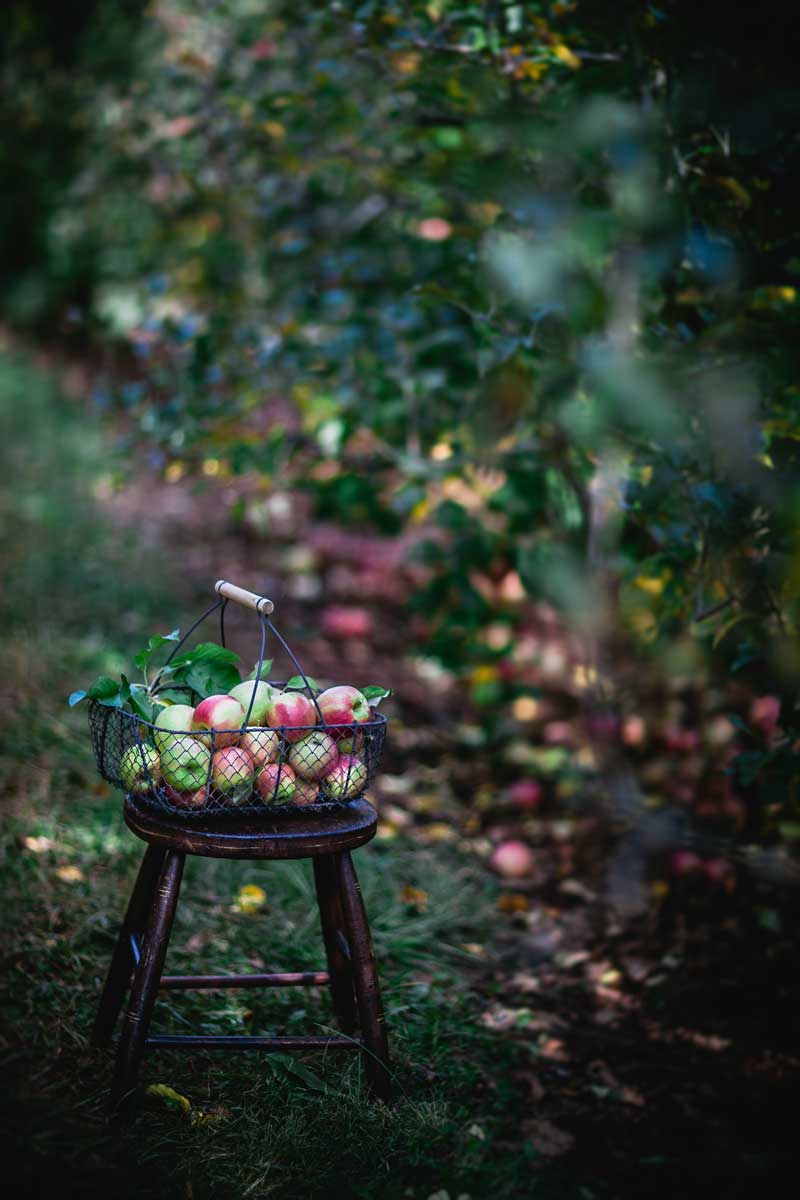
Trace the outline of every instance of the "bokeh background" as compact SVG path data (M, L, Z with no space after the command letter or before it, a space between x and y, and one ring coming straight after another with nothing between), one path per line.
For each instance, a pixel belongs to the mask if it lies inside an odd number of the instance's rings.
M57 1176L67 1193L210 1196L610 1196L704 1194L712 1185L743 1196L789 1161L799 1056L792 986L798 903L798 440L798 94L791 19L774 4L734 13L719 3L335 3L84 0L71 6L9 2L0 57L0 356L3 754L6 1062L13 1084L6 1128L32 1196ZM132 1130L111 1136L101 1116L110 1062L86 1045L92 1010L139 853L91 759L83 709L65 698L100 674L119 676L151 635L190 625L221 576L274 598L277 624L315 679L393 687L386 759L374 790L381 833L361 866L384 981L400 1103L392 1113L367 1107L357 1069L278 1057L246 1064L158 1059L146 1071L178 1096L155 1095ZM303 867L207 866L190 871L170 955L195 971L314 960L320 949ZM325 996L261 1000L233 993L163 1004L172 1027L228 1032L329 1022ZM259 650L256 624L231 613L229 639L248 667Z

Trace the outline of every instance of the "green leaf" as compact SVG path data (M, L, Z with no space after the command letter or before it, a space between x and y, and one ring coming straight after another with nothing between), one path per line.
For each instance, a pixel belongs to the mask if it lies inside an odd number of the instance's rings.
M172 660L170 666L174 669L183 665L201 663L207 664L214 663L238 663L241 657L231 650L213 642L199 644L190 650Z
M162 646L171 642L176 642L180 640L180 629L176 629L166 635L154 635L149 638L147 647L137 653L133 660L136 667L143 670L146 667L153 652Z
M379 686L380 685L368 685L359 689L368 701L371 707L377 707L381 700L387 698L392 695L393 689Z
M89 699L93 699L104 705L111 707L121 707L127 697L123 692L123 684L109 677L102 676L97 678L84 693L73 693L69 700L73 706L85 697ZM77 695L78 699L73 700Z
M240 672L232 663L224 662L210 662L202 660L198 663L189 664L180 675L180 680L204 697L226 693L241 681Z
M265 659L261 667L260 679L263 681L267 679L269 671L271 670L273 663L273 659ZM258 667L258 663L255 663L249 675L247 676L245 681L257 679L256 678Z
M296 689L294 690L304 689L307 683L312 692L318 693L321 689L318 683L311 676L306 676L305 679L300 675L295 675L288 680L285 685L285 689Z
M74 707L83 700L87 696L87 692L84 690L80 690L74 692L69 695L68 702L70 707Z

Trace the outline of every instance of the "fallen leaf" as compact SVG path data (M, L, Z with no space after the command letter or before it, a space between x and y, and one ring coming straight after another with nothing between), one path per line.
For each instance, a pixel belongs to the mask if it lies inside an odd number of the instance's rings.
M38 854L46 853L54 848L55 844L51 839L44 836L35 837L27 836L22 839L24 847L33 853Z
M78 867L71 865L66 865L56 869L56 874L62 881L70 883L84 881L84 874Z
M496 906L499 911L509 915L525 913L529 910L529 900L523 893L510 892L500 895L496 902Z
M569 1152L573 1147L575 1140L574 1136L545 1119L534 1119L522 1123L522 1129L527 1141L531 1142L539 1153L548 1157L559 1157Z
M153 1084L146 1088L145 1095L158 1099L167 1108L174 1111L179 1111L188 1114L191 1109L190 1100L167 1085L159 1084Z
M267 900L267 893L259 885L248 884L239 889L234 906L234 910L249 914L255 913L265 907Z
M569 1061L569 1056L566 1050L566 1046L563 1040L553 1037L549 1037L539 1044L538 1051L540 1056L551 1061L561 1062L565 1062Z
M405 885L400 890L398 894L398 899L402 904L416 908L419 911L424 911L427 907L429 898L427 892L422 889L409 885Z

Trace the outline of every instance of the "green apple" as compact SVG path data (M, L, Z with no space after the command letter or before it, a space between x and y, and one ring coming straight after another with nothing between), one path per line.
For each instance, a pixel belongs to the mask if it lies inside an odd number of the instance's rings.
M147 744L138 744L130 747L123 755L120 761L120 777L125 791L134 794L145 794L158 782L160 767L159 755L155 748Z
M335 799L340 801L352 798L361 794L366 784L368 774L366 765L357 757L350 755L342 755L334 766L321 781L323 790Z
M162 754L168 751L173 739L167 731L173 731L184 734L191 730L194 716L194 709L191 705L175 704L164 708L158 715L155 725L153 737L157 748Z
M161 770L164 781L177 791L194 791L204 786L208 778L211 761L211 753L209 748L190 734L176 734L171 734L169 747L161 753Z
M230 689L228 695L236 699L247 714L251 699L253 700L253 706L250 712L248 722L252 726L264 726L268 724L266 717L266 710L273 694L278 690L274 688L267 682L262 680L257 683L253 680L247 680Z
M260 728L255 729L248 727L242 736L239 744L241 749L245 750L252 756L257 771L269 763L278 761L280 753L281 739L277 731Z
M259 773L256 780L256 788L266 804L281 804L286 803L292 799L296 788L296 776L291 767L281 763L269 763Z
M322 731L314 731L295 742L289 747L288 760L289 764L300 778L307 780L316 780L327 774L335 765L338 759L337 747L332 737Z

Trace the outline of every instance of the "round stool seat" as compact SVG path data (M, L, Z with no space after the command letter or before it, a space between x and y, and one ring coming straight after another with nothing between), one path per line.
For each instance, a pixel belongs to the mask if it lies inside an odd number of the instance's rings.
M352 802L340 811L323 813L266 814L245 818L214 816L182 820L137 803L133 796L127 796L123 818L133 833L148 843L182 853L214 858L249 859L291 859L349 851L370 841L376 832L377 816L375 808L363 798Z

